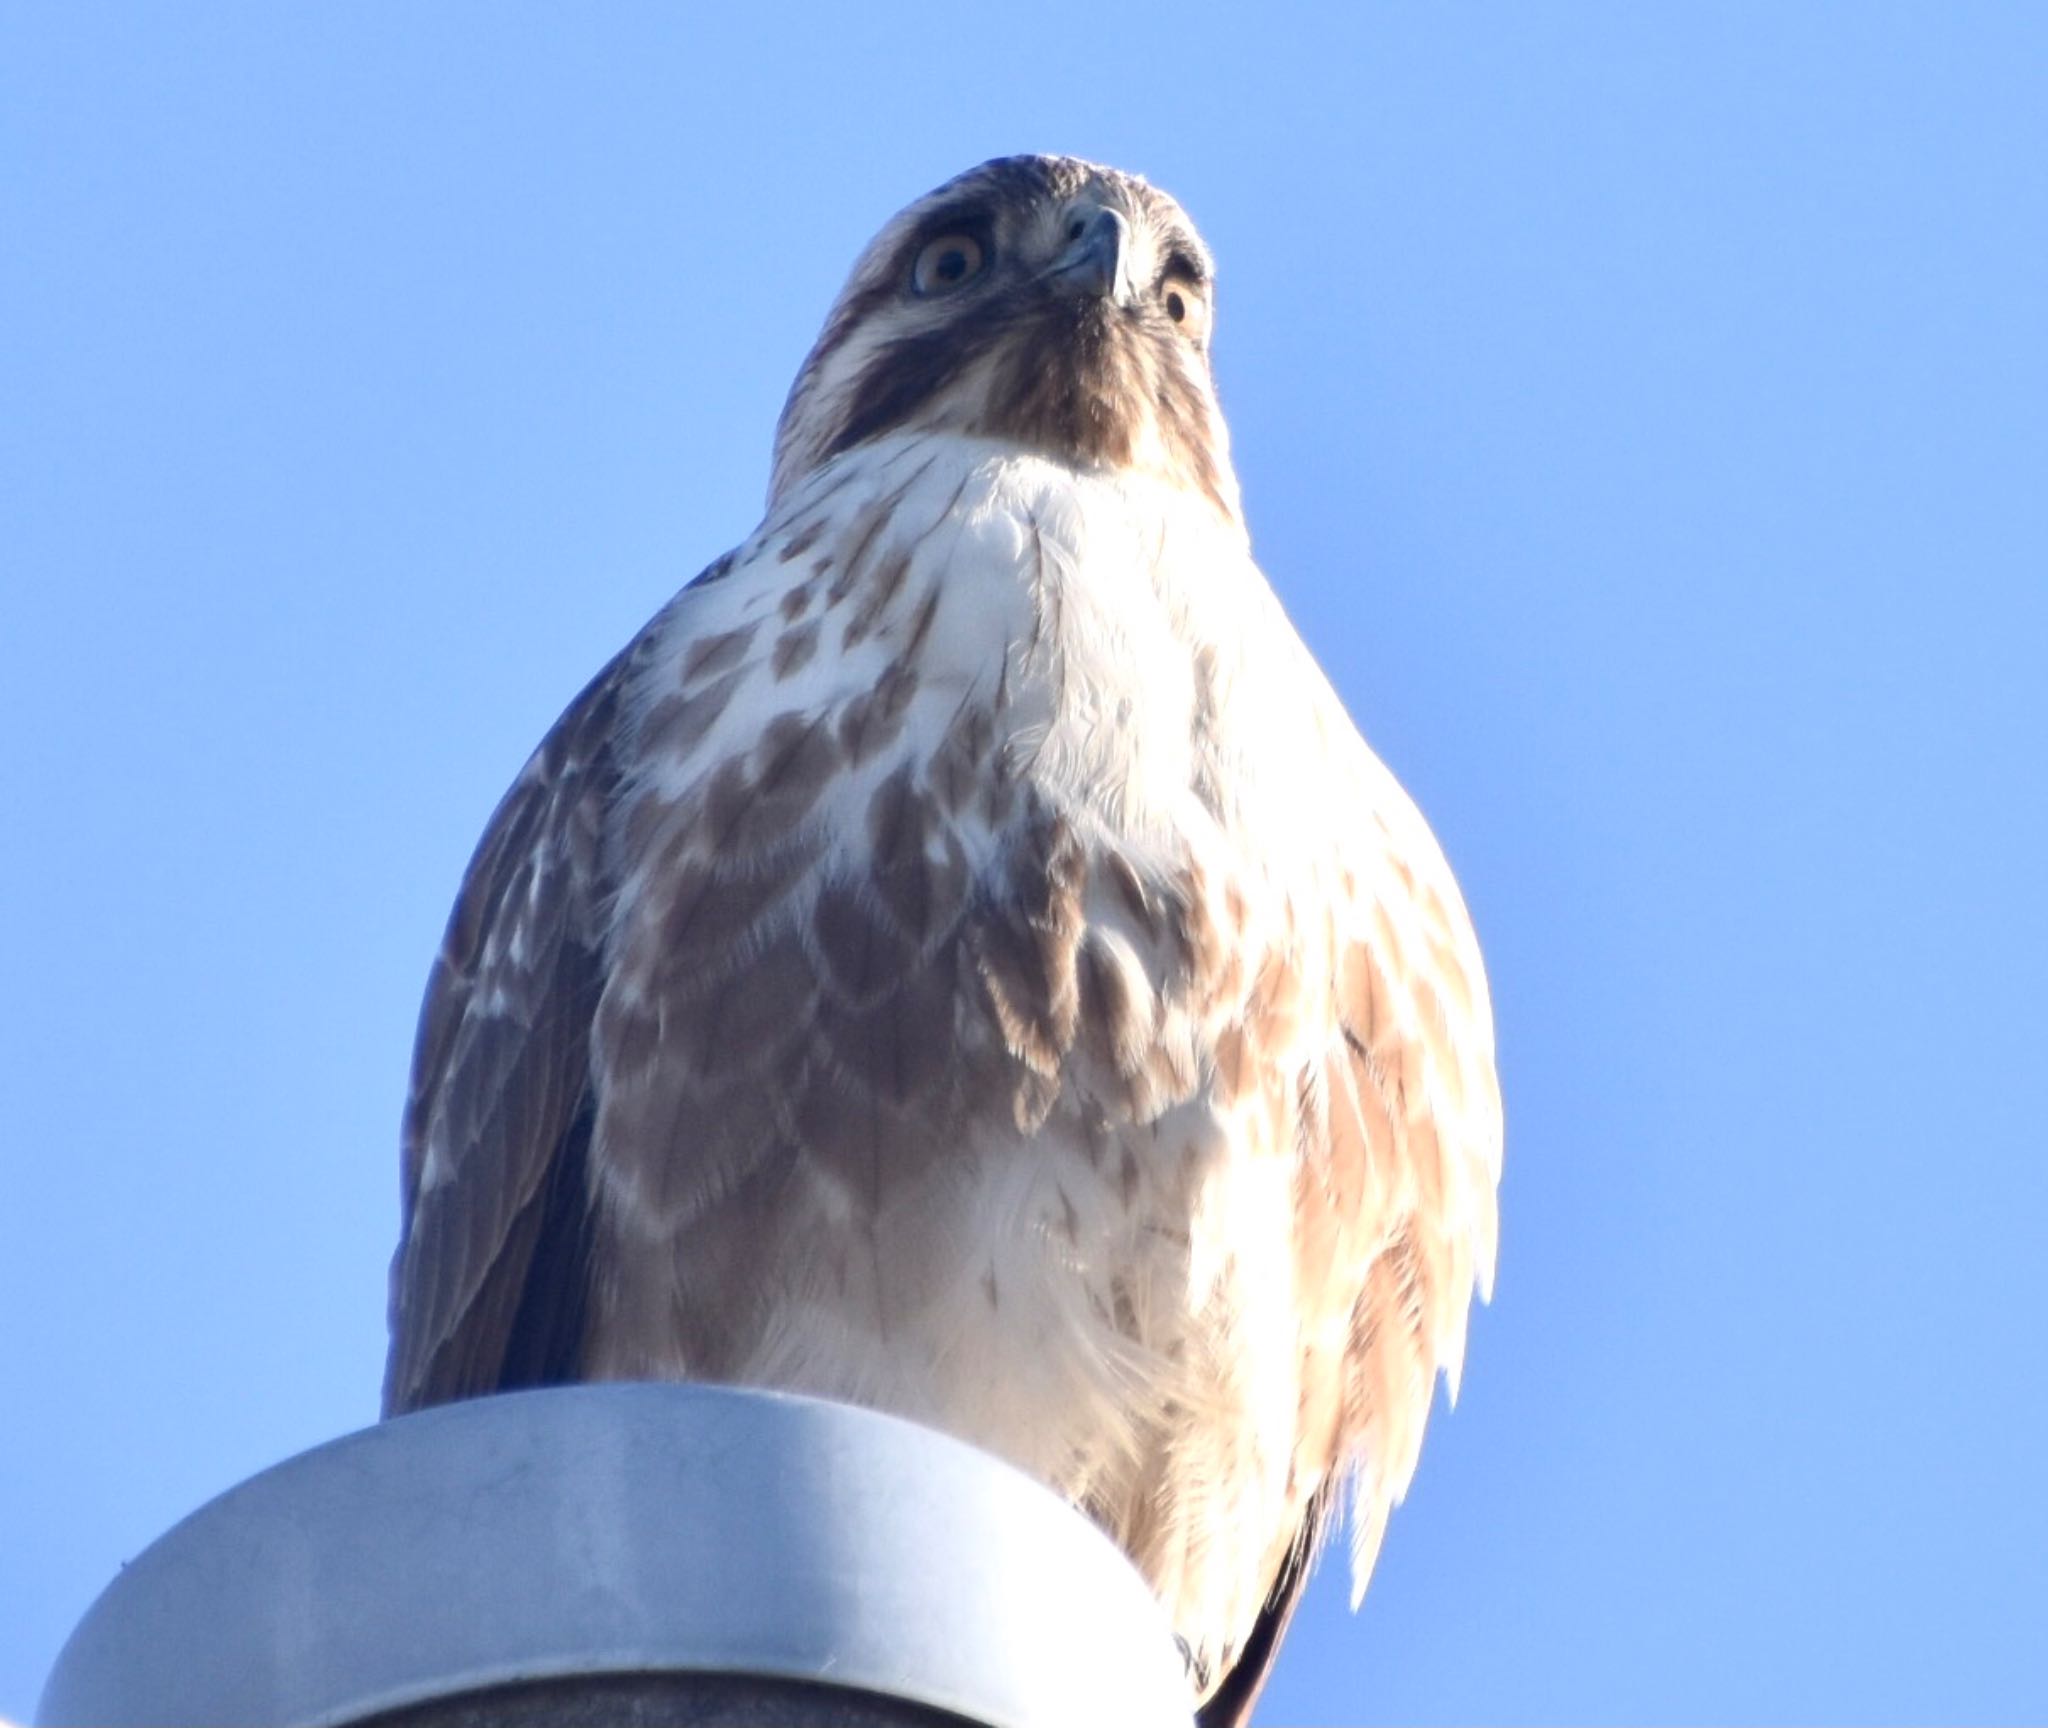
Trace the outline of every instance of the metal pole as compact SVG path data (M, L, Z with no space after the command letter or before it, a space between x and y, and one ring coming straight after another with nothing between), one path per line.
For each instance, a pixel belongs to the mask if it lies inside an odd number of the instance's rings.
M909 1423L821 1401L694 1385L594 1385L520 1393L431 1410L349 1435L253 1477L192 1514L126 1567L82 1619L55 1665L37 1716L47 1728L185 1724L405 1728L621 1723L729 1728L1189 1728L1192 1700L1175 1644L1146 1585L1095 1527L1033 1481L967 1445Z

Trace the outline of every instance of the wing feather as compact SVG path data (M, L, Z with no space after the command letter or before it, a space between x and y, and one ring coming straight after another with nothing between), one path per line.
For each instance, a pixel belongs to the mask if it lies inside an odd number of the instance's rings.
M569 706L499 805L467 871L423 1004L403 1133L401 1237L391 1274L391 1342L383 1401L387 1415L566 1374L572 1367L580 1327L591 1020L602 982L600 917L607 897L600 852L604 811L616 787L616 711L630 648L612 661Z
M1304 1116L1304 1170L1321 1174L1302 1186L1298 1236L1316 1244L1320 1262L1349 1265L1355 1300L1343 1335L1338 1463L1355 1471L1352 1531L1354 1601L1362 1593L1390 1512L1412 1480L1438 1373L1456 1398L1471 1303L1491 1295L1503 1133L1490 1002L1476 938L1448 865L1418 811L1376 761L1373 829L1353 854L1357 867L1333 924L1340 1038L1321 1066L1320 1108Z

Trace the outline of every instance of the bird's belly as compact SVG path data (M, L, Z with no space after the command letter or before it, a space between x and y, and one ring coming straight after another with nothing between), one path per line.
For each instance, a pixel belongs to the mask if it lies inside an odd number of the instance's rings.
M745 1276L734 1276L735 1220L721 1208L675 1230L659 1255L672 1268L720 1266L715 1295L688 1273L650 1281L645 1294L681 1322L593 1338L596 1375L720 1380L847 1401L917 1421L978 1445L1042 1481L1094 1518L1147 1575L1187 1645L1213 1662L1243 1639L1314 1486L1290 1479L1303 1357L1290 1242L1295 1170L1246 1113L1203 1090L1148 1121L1107 1126L1095 1103L1062 1096L1036 1133L968 1131L957 1156L877 1198L846 1168L798 1159L777 1190L772 1228L740 1230Z

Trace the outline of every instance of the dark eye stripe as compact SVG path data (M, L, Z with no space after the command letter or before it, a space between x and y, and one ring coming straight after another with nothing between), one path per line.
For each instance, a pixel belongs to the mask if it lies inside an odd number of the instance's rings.
M902 260L904 269L934 240L961 234L974 239L987 251L993 248L993 222L990 212L978 206L955 206L934 214L921 223L905 247Z

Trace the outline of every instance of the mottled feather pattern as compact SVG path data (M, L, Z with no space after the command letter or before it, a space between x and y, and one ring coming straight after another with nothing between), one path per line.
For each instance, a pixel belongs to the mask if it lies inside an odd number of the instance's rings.
M387 1408L408 1408L496 1389L503 1385L505 1336L524 1290L550 1167L581 1103L587 1080L588 1015L597 995L601 946L598 836L614 779L612 751L617 689L631 652L613 661L578 697L501 802L473 859L434 968L421 1019L402 1139L404 1216L393 1276L391 1349L385 1392Z
M1205 373L1153 326L1132 324L1132 360L1195 394L1153 393L1175 430L1127 426L1112 461L1077 453L985 393L1021 352L973 335L965 375L926 355L930 401L898 378L888 414L849 442L845 415L877 414L873 366L915 321L891 297L904 258L958 207L958 182L884 230L791 393L768 520L672 602L572 706L504 801L472 865L424 1010L406 1138L407 1231L393 1274L392 1410L541 1378L685 1377L781 1387L869 1404L942 1427L1016 1462L1096 1517L1158 1589L1217 1724L1247 1713L1314 1550L1349 1500L1357 1589L1413 1470L1438 1373L1456 1386L1471 1298L1491 1281L1501 1126L1484 970L1456 886L1422 818L1357 734L1252 562ZM1069 163L1018 177L1016 196L1066 198L1097 182ZM1153 218L1159 270L1188 268L1176 207Z

